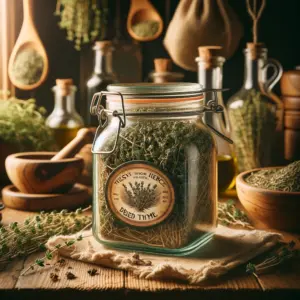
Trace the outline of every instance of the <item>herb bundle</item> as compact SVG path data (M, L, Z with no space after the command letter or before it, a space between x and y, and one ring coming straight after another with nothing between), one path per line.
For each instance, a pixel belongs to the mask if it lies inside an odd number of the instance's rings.
M40 250L45 250L45 244L51 236L63 234L66 235L77 233L91 225L91 217L83 215L83 209L78 209L74 212L70 212L63 210L60 212L54 212L46 213L42 212L35 216L28 218L22 223L14 222L7 226L0 227L0 264L6 263L17 257L23 257ZM39 265L44 265L44 259L40 259L35 263ZM45 253L48 259L52 258L52 253Z
M294 162L285 167L277 169L263 169L252 173L245 179L247 183L251 184L253 186L266 189L273 190L289 192L300 192L300 160L295 162Z
M243 104L239 106L237 100L235 101L236 105L231 105L229 112L229 118L232 128L232 137L234 142L238 168L240 172L260 167L266 166L270 164L271 151L273 139L276 127L276 121L275 106L265 100L264 96L259 92L255 90L250 91L248 91L246 99L244 99L239 95L237 99L243 99Z
M82 43L85 44L95 40L100 34L101 21L101 17L105 20L107 12L107 8L103 9L103 15L97 5L97 0L57 0L57 3L55 15L60 17L61 19L59 23L60 28L66 29L67 33L67 40L71 41L75 41L75 49L80 51Z
M46 112L43 107L37 107L34 99L25 100L21 100L14 98L0 101L0 140L3 142L14 145L20 151L30 151L53 150L55 149L55 143L51 129L46 126L44 116Z
M121 130L120 137L116 150L112 153L107 155L103 154L96 156L94 169L97 173L95 205L100 214L95 217L100 240L125 241L165 248L180 248L187 244L192 237L193 233L198 232L195 236L203 235L216 225L216 210L214 198L215 194L215 146L212 135L207 128L194 120L184 121L170 120L166 121L136 120ZM171 176L174 185L177 189L174 208L170 216L161 224L148 228L134 228L118 221L111 212L105 198L105 186L110 172L123 163L136 160L140 160L152 163ZM111 150L116 139L113 133L107 140L101 150L106 151Z
M300 250L295 249L295 244L294 240L289 243L281 246L270 254L265 260L260 263L256 264L250 263L247 264L246 271L247 273L252 274L256 276L260 274L268 273L273 270L280 265L289 260L296 257L299 257L300 251Z

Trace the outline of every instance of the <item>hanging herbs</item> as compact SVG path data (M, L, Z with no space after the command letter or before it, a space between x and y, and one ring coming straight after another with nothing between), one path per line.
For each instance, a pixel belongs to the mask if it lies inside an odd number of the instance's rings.
M67 36L67 40L75 42L75 49L79 51L82 45L93 41L100 35L101 19L101 12L99 8L96 0L57 0L57 4L56 8L55 15L60 17L59 27L66 30ZM105 26L106 22L101 25Z

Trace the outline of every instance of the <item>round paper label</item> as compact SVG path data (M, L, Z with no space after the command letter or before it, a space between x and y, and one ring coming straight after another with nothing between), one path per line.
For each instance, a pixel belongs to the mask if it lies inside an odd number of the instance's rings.
M132 162L126 163L120 166L112 172L107 181L106 188L106 199L109 207L115 216L122 221L132 226L147 227L155 225L164 221L171 214L175 201L175 195L173 186L169 177L157 168L143 161L144 162Z

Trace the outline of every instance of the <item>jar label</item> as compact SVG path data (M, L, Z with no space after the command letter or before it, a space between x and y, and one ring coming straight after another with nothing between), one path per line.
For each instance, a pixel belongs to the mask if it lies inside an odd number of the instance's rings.
M110 175L106 184L106 199L109 207L114 215L120 220L130 225L140 227L149 227L161 223L169 216L173 209L175 201L175 195L174 188L170 179L163 171L145 161L136 161L123 164L114 170Z

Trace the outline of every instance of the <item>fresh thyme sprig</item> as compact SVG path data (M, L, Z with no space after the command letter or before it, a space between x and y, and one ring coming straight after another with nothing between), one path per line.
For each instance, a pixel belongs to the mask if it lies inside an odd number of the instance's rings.
M82 230L91 225L91 216L84 215L83 212L89 209L90 207L83 209L78 209L74 212L68 212L66 209L59 212L54 211L50 213L41 212L41 213L32 217L28 218L22 223L13 222L7 226L0 227L0 264L4 264L12 260L17 257L23 257L40 250L46 250L45 245L49 238L53 236L63 234L63 235L74 234Z
M265 260L258 264L250 263L247 264L246 268L246 272L250 274L252 274L257 277L258 273L259 274L267 273L271 271L276 267L287 261L300 255L300 251L299 249L295 249L295 245L296 245L294 241L289 242L291 243L285 244L275 251L270 254Z
M34 263L34 264L31 265L20 274L22 276L26 274L29 270L33 270L35 266L44 267L45 265L46 260L50 260L49 261L53 259L55 253L60 249L66 247L70 247L74 245L76 243L74 242L80 241L84 238L83 237L82 235L78 235L78 237L65 241L65 244L63 245L59 244L58 243L52 251L47 250L44 257L36 259ZM88 228L92 224L88 224L83 230Z
M232 225L233 226L240 226L244 228L251 229L255 228L251 225L251 224L245 212L236 207L235 202L235 201L231 199L226 202L219 202L218 205L218 221L223 225L228 226Z

